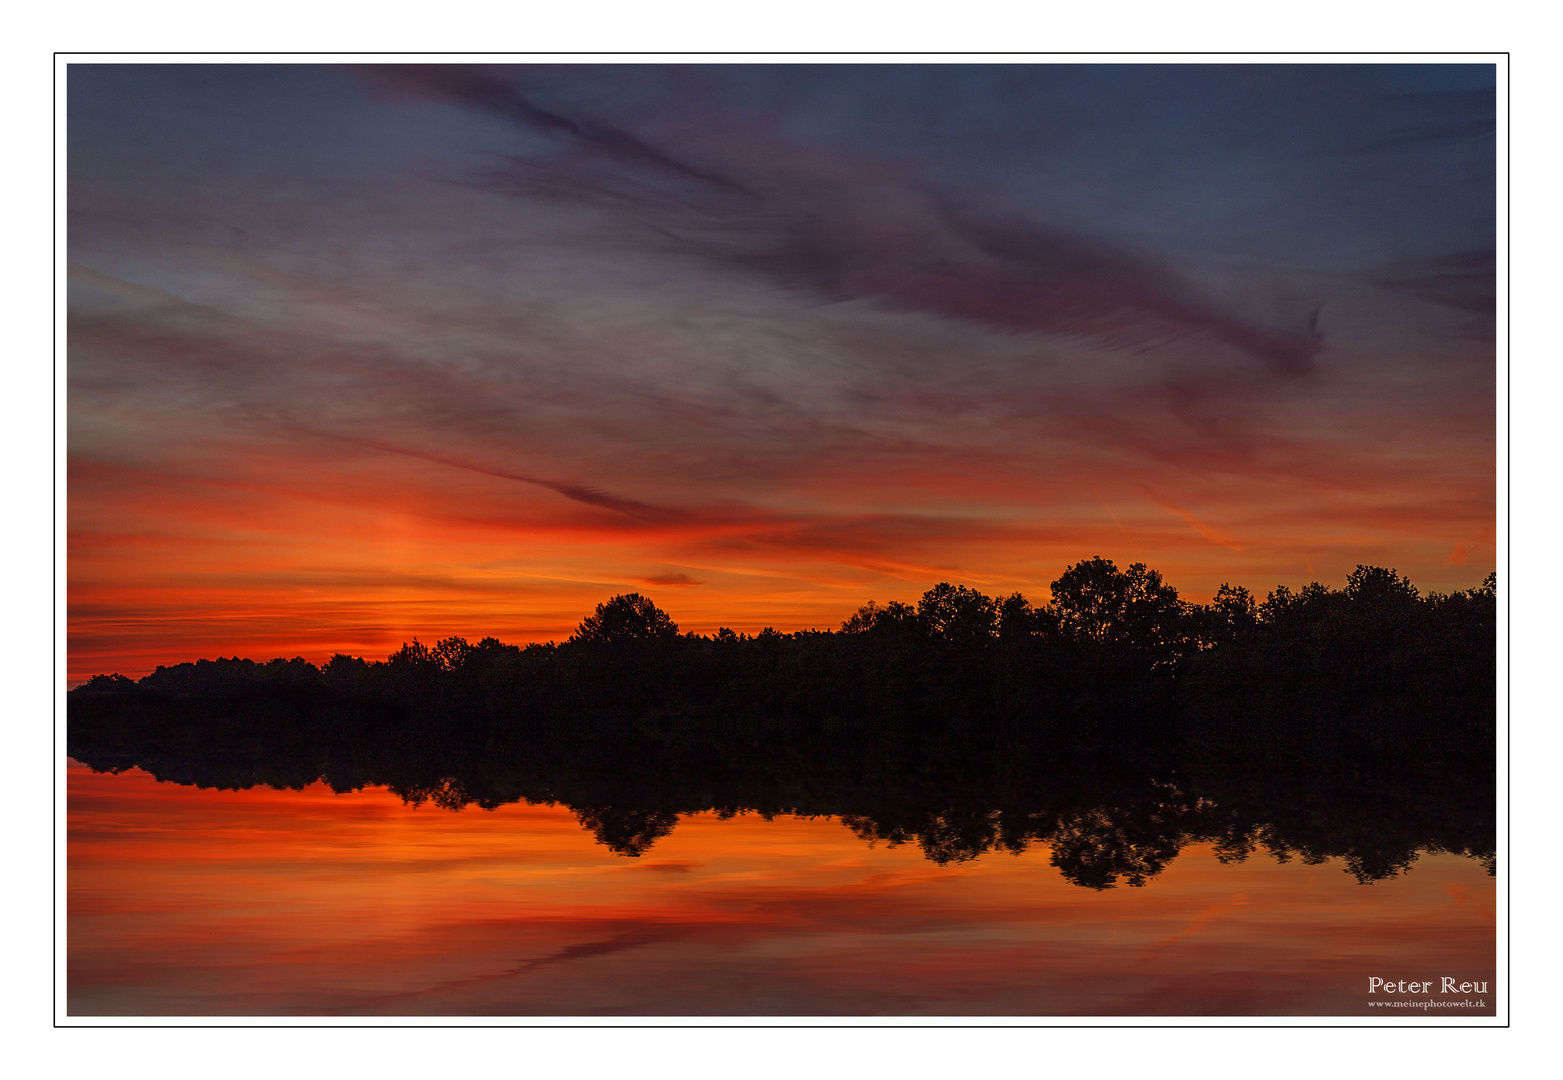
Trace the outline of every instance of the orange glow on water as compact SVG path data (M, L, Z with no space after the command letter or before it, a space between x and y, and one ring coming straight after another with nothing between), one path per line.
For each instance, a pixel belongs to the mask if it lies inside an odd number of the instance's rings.
M1145 887L1094 892L1065 883L1040 848L940 868L914 847L868 847L834 819L689 816L641 859L619 857L596 843L564 807L510 805L491 812L411 808L381 788L338 796L323 788L221 792L157 783L144 773L96 774L73 763L69 770L69 1011L71 1015L1368 1015L1367 977L1492 980L1495 957L1494 882L1470 859L1425 855L1403 877L1361 886L1334 861L1313 867L1261 858L1222 866L1204 845L1192 845Z

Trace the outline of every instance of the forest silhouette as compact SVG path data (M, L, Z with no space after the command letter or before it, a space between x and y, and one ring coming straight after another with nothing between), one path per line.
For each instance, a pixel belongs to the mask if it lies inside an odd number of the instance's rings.
M598 840L620 855L640 856L692 812L835 815L868 843L914 843L941 864L1045 843L1065 878L1088 889L1147 883L1190 842L1208 843L1228 862L1259 852L1316 863L1337 856L1364 883L1395 876L1424 852L1455 852L1495 865L1496 576L1463 593L1424 595L1395 570L1359 565L1343 587L1277 588L1260 603L1245 589L1224 584L1209 604L1187 603L1155 570L1094 557L1066 569L1043 605L941 582L914 604L868 602L834 631L686 634L648 598L630 593L604 601L565 642L519 646L449 637L429 647L414 640L381 662L338 654L320 668L302 660L217 659L163 666L140 680L100 674L69 693L67 752L100 772L140 767L161 780L219 788L385 785L411 803L491 809L517 801L567 805Z

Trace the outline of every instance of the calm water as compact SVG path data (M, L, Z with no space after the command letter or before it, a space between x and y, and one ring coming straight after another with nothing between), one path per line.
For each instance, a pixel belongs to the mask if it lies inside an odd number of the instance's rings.
M1221 862L1208 843L1189 843L1142 887L1085 888L1064 878L1045 843L940 865L914 843L870 845L835 817L686 814L640 858L613 852L566 807L512 803L491 811L411 806L384 788L222 791L159 782L140 770L99 774L73 762L69 767L68 1008L71 1016L167 1015L827 1015L932 1016L1387 1015L1376 1000L1464 1000L1460 995L1368 995L1368 977L1494 982L1495 880L1471 857L1424 853L1404 873L1365 885L1340 860L1279 862L1261 850L1242 862ZM1481 1009L1391 1010L1398 1017L1493 1015L1494 996Z

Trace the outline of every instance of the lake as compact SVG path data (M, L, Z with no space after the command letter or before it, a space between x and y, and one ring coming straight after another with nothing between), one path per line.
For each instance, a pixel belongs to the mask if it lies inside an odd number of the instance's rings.
M941 847L931 833L877 828L850 814L671 811L638 843L609 845L602 814L524 800L452 810L375 784L337 793L323 783L229 790L160 781L138 768L98 773L72 760L68 767L68 1013L73 1017L158 1016L786 1016L962 1017L1377 1016L1413 1019L1495 1015L1495 879L1480 858L1428 849L1363 881L1362 857L1236 851L1220 841L1166 830L1140 886L1071 869L1083 826L1037 834L1029 842ZM1369 978L1431 982L1429 992L1369 993ZM1488 993L1458 993L1459 983L1485 983Z

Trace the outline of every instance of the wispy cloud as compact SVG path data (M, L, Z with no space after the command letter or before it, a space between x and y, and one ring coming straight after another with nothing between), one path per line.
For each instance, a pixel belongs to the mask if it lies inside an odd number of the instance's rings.
M669 572L636 579L649 585L679 587L686 587L704 585L704 581L698 580L683 572Z

